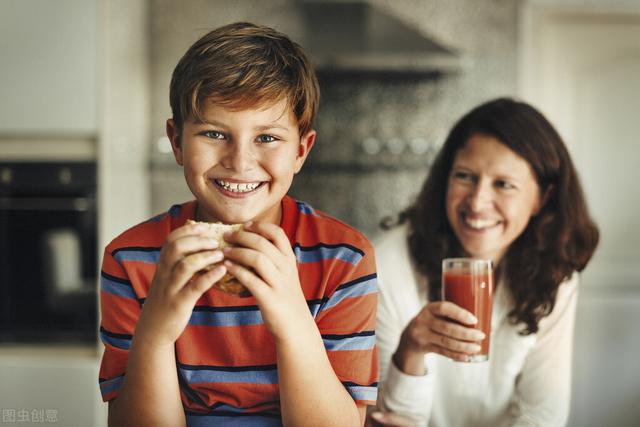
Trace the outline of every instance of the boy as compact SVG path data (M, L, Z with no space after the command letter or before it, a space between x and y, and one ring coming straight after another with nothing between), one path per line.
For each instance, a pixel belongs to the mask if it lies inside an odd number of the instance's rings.
M186 53L175 68L169 93L173 117L167 121L167 131L177 163L183 167L186 181L196 199L124 232L106 247L101 280L101 337L105 347L100 374L102 398L109 403L109 425L322 425L363 425L365 404L375 404L377 372L374 332L377 293L374 255L368 241L354 229L286 195L295 174L300 170L317 136L312 126L320 95L315 74L300 47L273 29L239 22L214 30L196 42ZM217 250L217 242L202 236L206 224L184 225L188 218L206 222L243 223L242 230L224 235L232 246ZM211 286L229 272L253 294L249 299L227 294Z

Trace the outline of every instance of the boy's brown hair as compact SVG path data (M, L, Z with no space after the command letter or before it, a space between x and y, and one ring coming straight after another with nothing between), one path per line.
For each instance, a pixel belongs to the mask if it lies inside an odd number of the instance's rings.
M194 119L200 122L203 103L208 100L228 108L240 109L263 105L267 103L287 100L297 120L300 136L311 130L319 104L319 87L313 67L302 48L283 34L271 28L244 22L238 22L221 27L210 32L194 43L180 60L173 72L170 87L170 102L175 125L180 133L185 120Z

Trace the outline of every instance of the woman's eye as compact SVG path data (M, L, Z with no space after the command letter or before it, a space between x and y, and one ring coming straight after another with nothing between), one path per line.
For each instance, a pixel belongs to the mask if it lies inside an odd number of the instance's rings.
M261 143L269 143L275 141L276 139L274 136L266 134L262 134L264 135L260 135L257 137L257 141Z
M453 176L456 180L463 181L472 181L473 179L473 175L467 172L463 171L458 171L454 172Z
M496 187L502 189L514 189L515 187L514 185L507 181L503 180L498 180L496 183Z
M213 130L209 130L201 133L201 135L202 135L208 138L215 139L225 139L226 137L223 133L218 131Z

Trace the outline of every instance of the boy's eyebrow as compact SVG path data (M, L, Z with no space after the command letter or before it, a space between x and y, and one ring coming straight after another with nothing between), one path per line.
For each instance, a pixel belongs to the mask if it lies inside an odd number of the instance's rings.
M289 128L285 126L275 122L256 126L255 125L254 130L258 131L262 131L272 129L280 129L285 131L289 131ZM208 119L210 120L205 120L197 122L199 124L216 126L222 128L228 128L228 126L221 122L214 120Z
M253 128L258 131L262 131L272 129L279 129L287 131L289 131L289 128L280 124L276 123L269 123L271 124L260 125Z

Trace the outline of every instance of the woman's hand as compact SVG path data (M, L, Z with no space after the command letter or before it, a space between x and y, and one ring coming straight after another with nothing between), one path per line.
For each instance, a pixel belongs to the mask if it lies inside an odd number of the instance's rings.
M277 341L294 341L310 327L315 326L303 293L299 280L296 258L289 240L283 230L275 224L257 222L245 224L241 231L225 234L225 240L234 245L224 249L225 265L230 273L246 286L256 299L261 311L264 322Z
M380 427L384 426L395 427L415 427L414 422L410 419L401 415L390 412L383 412L372 406L368 406L367 409L367 415L365 423L365 427Z
M136 330L136 338L158 347L172 346L185 329L197 301L212 285L223 277L227 269L220 265L206 272L193 276L209 266L222 261L223 255L220 250L215 250L218 246L217 241L198 235L206 228L200 224L184 225L170 233L160 253L156 271L146 298Z
M431 352L439 354L457 361L467 361L469 356L481 350L480 341L485 338L483 332L470 326L477 323L477 319L469 312L451 302L445 301L427 303L423 308L409 323L402 333L399 345L393 357L396 366L405 373L412 375L424 375L424 355Z

